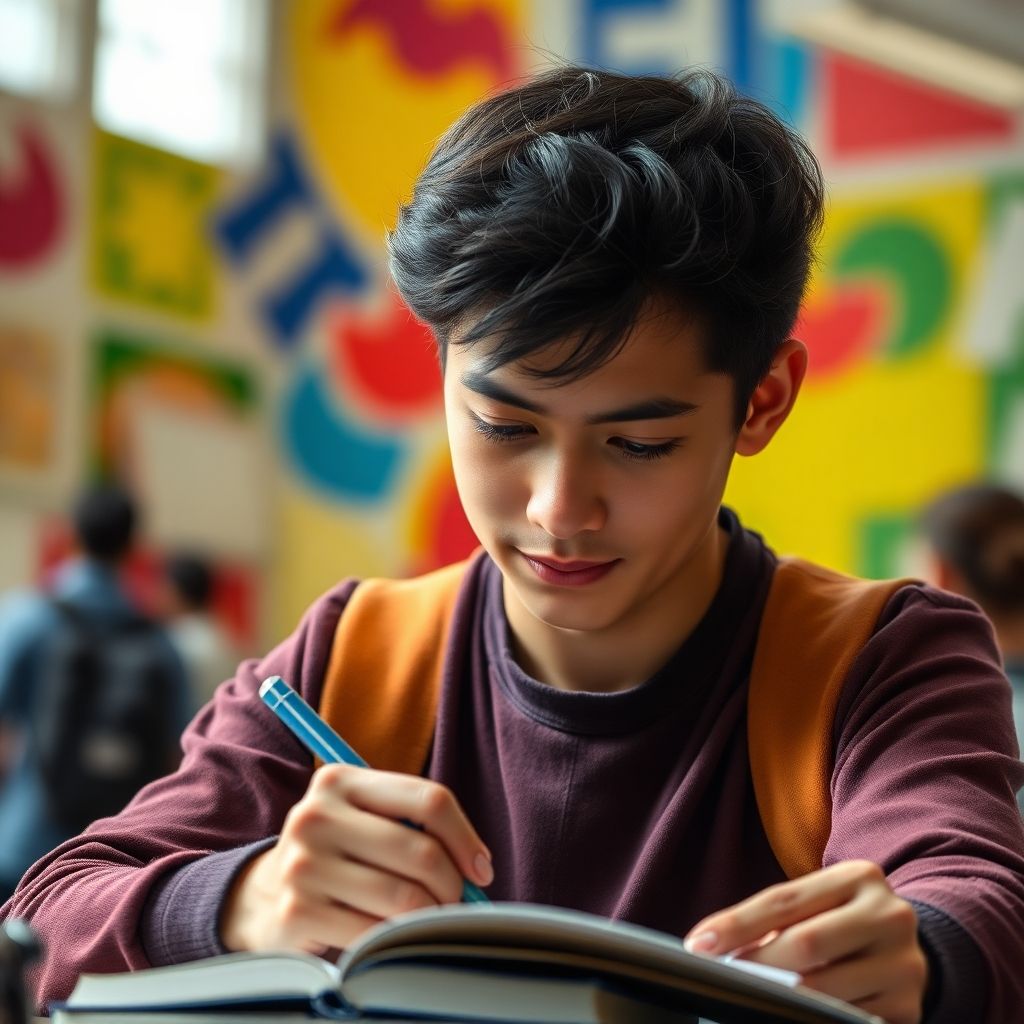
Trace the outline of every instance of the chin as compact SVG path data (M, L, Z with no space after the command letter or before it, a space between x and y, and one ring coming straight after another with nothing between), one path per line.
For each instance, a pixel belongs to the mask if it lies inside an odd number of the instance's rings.
M606 604L597 608L594 601L571 600L572 594L564 598L555 598L539 599L534 595L520 593L520 599L524 605L535 618L552 628L575 632L599 632L613 626L619 618L618 611L608 608Z

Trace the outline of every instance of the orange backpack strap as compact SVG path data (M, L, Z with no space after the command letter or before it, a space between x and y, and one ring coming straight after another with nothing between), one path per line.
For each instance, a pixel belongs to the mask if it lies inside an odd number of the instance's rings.
M834 758L832 739L835 712L844 681L854 661L871 636L886 603L908 580L867 581L850 577L798 559L781 559L774 575L760 627L751 673L748 703L748 745L755 793L760 815L773 852L788 876L793 878L819 868L831 829L831 780Z
M359 583L343 611L334 637L319 708L321 716L374 768L417 774L423 770L432 741L450 625L463 579L473 559L408 580L368 579Z

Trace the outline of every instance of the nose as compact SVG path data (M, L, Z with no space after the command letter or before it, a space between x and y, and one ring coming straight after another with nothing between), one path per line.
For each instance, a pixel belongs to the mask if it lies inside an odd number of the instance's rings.
M600 530L607 521L607 506L601 490L598 474L583 462L569 453L549 453L548 457L535 468L527 509L527 518L532 525L539 527L554 539L568 540L582 532Z

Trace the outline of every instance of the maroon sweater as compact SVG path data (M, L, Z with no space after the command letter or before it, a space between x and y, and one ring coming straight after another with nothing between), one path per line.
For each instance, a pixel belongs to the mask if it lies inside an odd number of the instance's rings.
M766 840L754 799L746 744L746 690L756 635L775 560L759 539L723 512L731 540L721 588L699 626L658 674L634 690L609 694L560 692L526 676L511 656L498 570L484 557L467 579L456 613L428 774L451 786L495 858L491 898L525 900L579 908L682 934L702 916L785 878ZM1010 695L987 622L971 604L943 592L912 585L893 596L846 680L836 717L832 831L824 863L862 857L882 864L897 892L914 903L932 970L928 1022L1007 1024L1020 1018L1024 997L1024 832L1012 793L1024 783L1010 713ZM255 696L261 679L279 673L316 705L337 621L355 584L349 580L317 601L294 634L260 662L247 662L187 729L181 770L147 788L120 816L99 822L34 865L3 914L30 917L51 951L37 975L40 1002L64 997L81 971L113 971L174 962L222 952L216 921L226 890L239 867L270 842L309 782L312 760Z

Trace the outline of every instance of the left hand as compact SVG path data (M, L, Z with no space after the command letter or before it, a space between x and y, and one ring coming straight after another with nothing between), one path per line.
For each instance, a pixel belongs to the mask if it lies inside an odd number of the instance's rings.
M842 999L893 1024L919 1024L922 1018L922 1005L927 983L927 961L917 937L917 918L912 906L893 892L880 868L869 861L846 861L768 888L743 901L702 920L686 936L688 948L714 956L734 952L746 959L800 973L803 985Z

